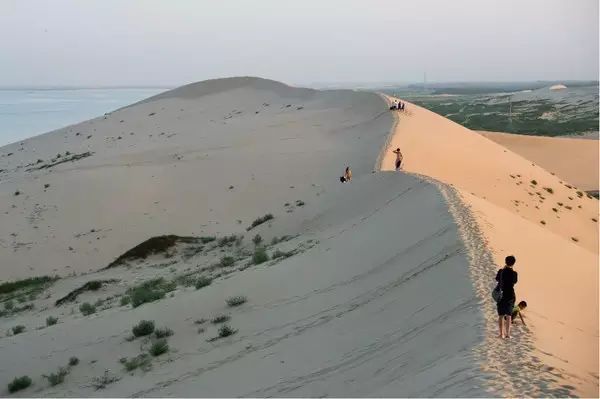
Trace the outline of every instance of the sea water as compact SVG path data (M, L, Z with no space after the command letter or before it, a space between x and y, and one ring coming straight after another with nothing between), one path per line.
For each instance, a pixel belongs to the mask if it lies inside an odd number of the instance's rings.
M93 118L167 90L163 88L118 88L116 89L22 89L0 90L0 146L2 146L73 124Z

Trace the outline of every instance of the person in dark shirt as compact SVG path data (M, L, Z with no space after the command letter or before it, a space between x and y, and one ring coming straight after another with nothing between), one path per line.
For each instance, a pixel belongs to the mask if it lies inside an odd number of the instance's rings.
M502 298L497 304L497 312L499 317L498 321L500 334L498 335L502 338L510 338L510 333L512 321L511 320L516 298L514 287L518 280L518 273L512 269L516 261L515 256L507 256L505 259L505 266L501 269L499 269L496 275L496 280L500 285L502 289Z

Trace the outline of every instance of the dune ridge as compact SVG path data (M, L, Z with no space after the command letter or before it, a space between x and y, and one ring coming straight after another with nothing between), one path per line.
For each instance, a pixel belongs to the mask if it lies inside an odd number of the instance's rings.
M516 287L518 299L526 299L531 307L528 312L531 328L518 337L516 345L529 348L519 353L534 357L535 362L524 363L516 361L510 365L519 364L525 367L542 359L547 371L546 380L560 381L566 387L574 388L568 381L573 379L580 396L598 396L598 254L597 239L598 201L528 160L489 140L436 114L407 102L407 112L396 114L398 120L381 165L382 170L393 170L394 157L390 150L400 147L404 154L404 170L438 180L455 188L458 195L473 215L477 229L481 231L494 259L486 267L487 289L478 290L486 314L488 338L497 334L494 306L489 294L493 286L494 272L508 253L517 256L516 270L520 273L520 280ZM499 344L491 339L486 345L494 349ZM484 271L478 270L475 275L483 275ZM495 363L490 356L488 363Z

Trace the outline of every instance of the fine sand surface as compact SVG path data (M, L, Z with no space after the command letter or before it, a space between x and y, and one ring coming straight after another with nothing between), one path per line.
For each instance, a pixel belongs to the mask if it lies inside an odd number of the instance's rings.
M591 237L598 225L587 219L598 202L578 195L540 167L526 168L531 162L447 120L413 106L398 120L378 94L345 90L324 91L296 88L259 78L232 78L201 82L170 91L96 119L0 148L0 280L58 274L57 281L0 295L0 396L8 396L7 384L16 377L29 374L34 384L12 396L179 396L251 396L372 396L597 396L597 301L597 268L588 267L598 257ZM496 339L494 308L490 296L495 264L508 245L517 257L521 280L516 290L527 290L529 330L517 324L512 342ZM124 367L158 341L154 336L131 339L133 325L144 319L172 330L167 353L142 358L144 365L129 371ZM530 172L542 187L554 187L553 194L526 195L529 201L537 200L548 225L539 228L529 202L513 205L507 198L521 199ZM485 154L457 161L454 155L444 157L439 145L471 149L474 154L493 150L509 156L514 165L485 166ZM409 173L390 172L387 146L402 145ZM55 387L42 377L65 367L73 355L80 360ZM568 194L575 196L556 215L548 214L550 202ZM211 323L217 315L227 315L231 336L219 337L220 324ZM345 185L338 180L346 165L352 166L353 180ZM542 289L554 289L560 281L567 291L547 298ZM84 303L96 304L96 312L84 317L79 308ZM247 301L238 306L227 306L226 299L243 295ZM460 178L470 168L491 178ZM148 302L135 307L125 302L142 294ZM530 239L515 244L514 225ZM251 228L253 221L269 213L274 218ZM180 235L153 240L126 252L153 236ZM59 317L56 325L45 326L47 316ZM569 269L556 267L567 258L573 259ZM495 195L494 183L504 188L505 196ZM23 324L25 331L15 335L10 329ZM258 248L264 248L270 260L262 261ZM573 298L574 306L557 299ZM213 280L200 288L201 278ZM462 136L479 138L471 143ZM575 231L579 241L569 241Z
M550 172L555 174L565 181L585 191L599 191L599 143L597 139L586 139L562 137L554 137L532 136L496 132L478 131L485 137L534 162Z
M404 155L404 171L427 176L454 187L474 217L470 228L481 230L493 257L485 269L477 270L492 280L498 265L502 265L505 255L514 254L517 259L516 269L519 273L519 282L516 287L517 300L526 300L530 306L526 313L529 329L517 328L510 345L521 353L512 365L517 370L525 370L532 359L543 362L547 377L577 395L598 397L598 202L561 177L552 174L534 161L527 159L505 147L423 108L407 102L407 111L398 114L394 133L382 158L381 170L393 170L395 157L391 150L400 147ZM498 346L494 303L489 298L491 291L481 288L481 295L488 324L488 347ZM462 235L474 259L481 257L478 246L470 244L468 232ZM598 173L596 169L579 171L584 177ZM517 396L524 395L516 385ZM495 353L488 353L491 360L495 358ZM466 218L462 226L469 226Z
M7 385L15 376L30 375L34 384L14 396L498 396L505 386L487 366L483 349L486 322L472 279L467 252L441 190L420 178L396 173L374 173L377 158L390 133L394 118L378 94L347 91L313 91L255 78L236 78L203 82L175 90L102 117L2 148L0 154L0 259L2 280L56 273L63 277L33 296L21 292L2 296L2 311L12 294L14 308L0 319L0 395L8 395ZM169 326L174 334L168 338L170 351L152 359L150 368L127 371L121 363L147 352L154 338L129 339L133 326L142 319L154 320L157 327ZM102 270L117 257L148 238L165 234L185 236L217 236L214 242L186 239L162 252ZM134 307L120 302L130 296L129 288L160 277L170 284L164 299ZM42 377L63 368L73 355L79 359L60 385L52 386ZM229 316L234 335L211 341L220 328L210 320L221 313ZM253 265L254 236L260 234L268 255L276 259ZM71 301L55 303L93 280L102 280L100 289L82 291ZM340 184L339 177L348 163L355 176L350 184ZM247 296L247 303L229 308L225 299L238 295ZM247 231L253 220L270 212L275 218ZM78 308L85 302L96 304L96 313L85 317ZM213 279L212 284L197 290L194 286L200 276ZM58 164L59 160L88 152L90 156ZM58 324L45 327L47 316L58 317ZM8 330L19 324L27 330L16 335ZM571 392L552 384L546 392ZM222 238L236 233L235 244Z

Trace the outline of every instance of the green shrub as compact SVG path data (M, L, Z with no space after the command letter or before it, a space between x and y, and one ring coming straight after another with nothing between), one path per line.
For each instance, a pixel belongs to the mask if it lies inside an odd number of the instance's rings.
M174 334L173 330L167 327L163 327L165 328L156 329L154 332L154 334L156 338L163 338L171 336Z
M219 247L230 246L238 240L238 239L237 235L233 234L233 235L222 237L223 238L219 239L218 244Z
M196 281L195 288L198 289L209 285L212 283L212 279L205 277L199 277Z
M230 316L228 315L222 314L214 317L211 321L212 324L217 324L224 323L230 320Z
M153 331L154 333L155 326L154 321L145 320L141 320L137 325L132 328L132 332L135 337L139 337L148 335L152 334Z
M163 277L151 280L150 280L128 290L128 293L131 299L132 306L137 307L145 303L152 302L164 298L167 292L173 291L177 285L175 282L167 282Z
M46 318L46 324L47 326L51 326L57 324L58 320L58 318L51 316L50 316Z
M272 214L267 214L262 217L258 218L252 222L250 226L247 229L247 231L249 231L257 226L275 218L273 216Z
M296 206L300 207L305 205L305 202L301 200L297 200L296 202Z
M255 246L258 246L262 241L262 237L258 234L256 234L252 240Z
M152 345L149 350L150 354L155 357L167 352L169 350L169 346L167 341L164 337L160 339L156 340Z
M125 306L131 303L131 298L128 296L122 296L120 300L120 304L121 306Z
M531 180L531 182L530 183L535 186L536 185L538 184L536 180Z
M265 249L261 247L257 247L259 248L256 248L254 253L252 259L253 264L257 265L265 262L269 260L268 254L267 253Z
M247 302L247 298L244 296L234 296L227 299L226 302L229 307L234 307L239 306L246 302Z
M26 329L27 328L23 325L18 325L11 328L13 335L16 335L21 333L25 331Z
M44 276L40 277L36 277L19 280L10 282L0 283L0 294L5 294L13 292L21 289L28 288L32 289L37 288L43 287L47 283L48 283L53 281L57 279L48 276Z
M216 237L212 236L208 236L206 237L200 237L200 241L205 244L216 240Z
M234 265L235 261L235 260L233 257L229 256L226 256L222 257L219 263L221 267L228 267Z
M74 356L69 359L69 366L75 366L79 364L79 359L76 357Z
M52 373L49 375L43 375L43 378L46 378L49 382L51 386L55 386L59 384L63 383L65 378L69 371L65 368L61 367L57 373Z
M80 313L81 312L84 316L90 315L96 312L96 307L93 305L87 302L86 302L79 306Z
M8 384L8 389L10 393L13 393L24 389L28 387L32 384L32 379L28 376L24 376L13 379L13 381Z
M219 328L219 337L223 338L234 334L238 331L228 326L230 325L225 324Z
M95 291L101 288L102 286L102 282L98 280L92 280L94 281L89 281L87 284L87 288L90 290Z
M148 354L144 353L133 358L128 360L125 357L122 362L124 366L127 371L132 371L139 368L144 371L148 371L151 367L151 358Z

